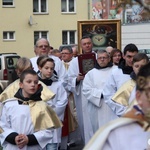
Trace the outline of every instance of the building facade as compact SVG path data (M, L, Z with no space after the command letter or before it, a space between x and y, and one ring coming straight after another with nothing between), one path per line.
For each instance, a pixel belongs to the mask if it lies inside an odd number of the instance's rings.
M88 20L92 19L92 0L32 0L28 1L28 0L24 1L18 0L2 0L0 6L0 53L5 52L5 53L14 52L18 53L21 56L31 57L35 56L34 51L34 45L36 40L41 37L45 37L50 41L50 45L58 49L60 45L67 44L78 44L77 27L77 21ZM150 34L150 23L145 24L123 25L122 28L122 50L126 44L131 43L135 43L138 47L140 49L146 48L150 48L150 42L149 44ZM117 1L111 0L112 1L106 0L100 0L99 7L104 7L103 14L104 16L108 15L107 9L109 2L109 7L113 8Z
M2 3L0 5L0 19L1 17L0 26L0 52L15 52L22 56L31 57L35 56L34 51L34 44L36 40L40 37L44 37L49 40L51 45L55 48L59 48L60 45L65 44L73 44L77 43L77 20L87 20L89 15L88 11L88 1L66 0L32 0L28 1L12 0L2 0Z

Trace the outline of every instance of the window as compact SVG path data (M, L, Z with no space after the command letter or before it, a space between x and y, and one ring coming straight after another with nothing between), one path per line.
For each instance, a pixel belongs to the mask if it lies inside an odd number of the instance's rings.
M13 6L14 4L14 0L2 0L3 4L1 5L6 6Z
M3 40L15 40L15 32L11 31L9 32L5 32L4 30L3 35Z
M17 61L18 61L19 57L18 59L18 56L11 56L13 57L10 56L5 58L7 59L6 60L7 64L6 62L7 69L14 69Z
M35 45L37 40L40 38L44 38L48 39L48 31L35 31L34 34L34 45Z
M73 31L62 31L62 43L63 45L68 44L75 44L76 43L75 34L77 32Z
M47 13L47 0L33 0L33 13Z
M61 12L70 12L68 13L72 12L75 12L75 0L61 0Z

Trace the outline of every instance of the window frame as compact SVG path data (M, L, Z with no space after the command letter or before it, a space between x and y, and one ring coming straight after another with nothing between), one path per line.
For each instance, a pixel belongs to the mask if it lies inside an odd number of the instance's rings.
M66 8L67 10L63 12L62 9L62 0L61 1L61 13L64 14L68 13L71 14L75 14L76 12L76 0L72 0L74 1L74 11L73 12L69 11L69 0L66 0Z
M46 11L44 12L41 11L41 6L42 2L41 4L42 0L37 0L39 5L38 6L38 11L36 12L33 11L33 15L34 14L48 14L48 0L46 0ZM34 0L33 1L33 10L34 10Z
M15 41L16 40L15 35L15 31L3 31L3 41ZM8 38L4 39L4 33L8 34L5 36ZM13 38L10 38L11 35L9 34L13 33Z
M77 43L77 37L76 39L77 35L77 31L75 30L62 30L62 45L68 45ZM63 32L67 32L67 43L63 43ZM74 43L71 43L70 36L70 32L74 32Z
M49 42L49 31L40 31L34 31L34 46L36 44L37 39L41 38L46 38ZM42 36L42 32L46 32L46 35L47 37ZM37 32L38 33L38 37L36 40L35 36L35 33Z
M15 0L12 0L12 6L11 4L7 5L5 5L3 4L5 0L2 0L2 7L14 7L15 5ZM5 3L6 3L6 2L5 1Z

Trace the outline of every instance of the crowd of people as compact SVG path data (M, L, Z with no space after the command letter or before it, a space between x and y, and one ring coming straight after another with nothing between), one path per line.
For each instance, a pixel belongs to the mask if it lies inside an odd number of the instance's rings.
M32 58L21 57L17 62L15 71L17 76L14 80L0 95L0 143L4 150L15 150L19 149L26 150L35 150L39 149L44 150L68 150L69 146L77 144L77 140L84 144L84 150L109 150L113 149L117 150L124 149L126 150L131 149L141 150L150 147L150 135L148 134L150 123L150 109L149 94L150 86L150 64L147 55L142 53L138 53L138 49L136 45L132 43L127 44L122 51L109 45L106 49L93 51L93 44L90 37L85 36L81 39L79 44L82 50L83 54L95 54L96 61L92 69L84 75L80 72L80 68L79 64L77 46L63 46L61 50L55 49L50 45L47 39L41 38L37 40L34 50L36 56ZM135 138L135 142L129 142Z

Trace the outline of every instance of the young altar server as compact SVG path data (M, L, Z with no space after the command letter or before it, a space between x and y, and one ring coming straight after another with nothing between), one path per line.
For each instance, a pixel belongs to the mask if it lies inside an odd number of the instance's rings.
M147 64L141 68L137 76L136 85L136 95L137 105L134 105L133 108L122 117L109 123L106 127L106 125L102 128L98 130L91 140L84 149L85 150L146 150L150 149L150 97L150 63Z
M131 79L124 83L118 90L112 98L112 102L113 101L111 105L113 106L111 107L115 107L115 112L117 115L121 115L126 112L128 108L129 110L129 105L132 104L135 99L135 93L136 81L136 77L141 67L145 65L149 62L149 59L147 55L143 53L137 53L133 58L133 71L130 75Z
M35 71L31 70L26 70L21 74L20 79L20 88L15 94L13 98L3 101L1 110L2 112L0 118L0 139L3 149L8 150L20 150L18 149L27 150L37 150L37 149L41 150L45 149L46 145L51 141L52 141L53 135L53 128L57 127L61 127L61 123L56 114L47 104L46 102L42 101L41 96L41 92L43 87L39 84L38 83L38 77Z
M114 106L110 104L113 103L112 98L113 96L117 91L124 83L130 79L130 75L133 70L132 64L133 66L133 57L138 53L138 49L136 45L131 43L126 45L123 52L123 56L124 60L121 61L118 66L114 67L109 75L109 76L106 83L104 88L103 89L103 94L105 102L106 102L111 109L115 112L115 107L112 107Z
M55 93L55 97L51 100L47 101L48 105L50 105L56 113L61 121L63 121L64 117L64 113L67 103L68 103L67 94L62 84L62 83L54 73L54 70L55 64L53 59L46 56L40 56L37 60L37 64L40 72L38 74L40 81L41 81L48 86L49 89L54 93ZM47 150L57 150L58 148L59 143L61 143L61 128L54 130L54 135L52 141L52 142L47 145Z
M104 101L102 94L103 88L110 73L112 69L113 65L110 61L110 57L106 50L101 50L97 51L97 62L94 68L95 69L90 70L85 76L84 80L83 81L83 94L85 97L86 102L87 100L87 108L88 114L89 115L92 126L93 133L94 133L102 126L107 123L111 120L117 118L117 117L114 113Z

